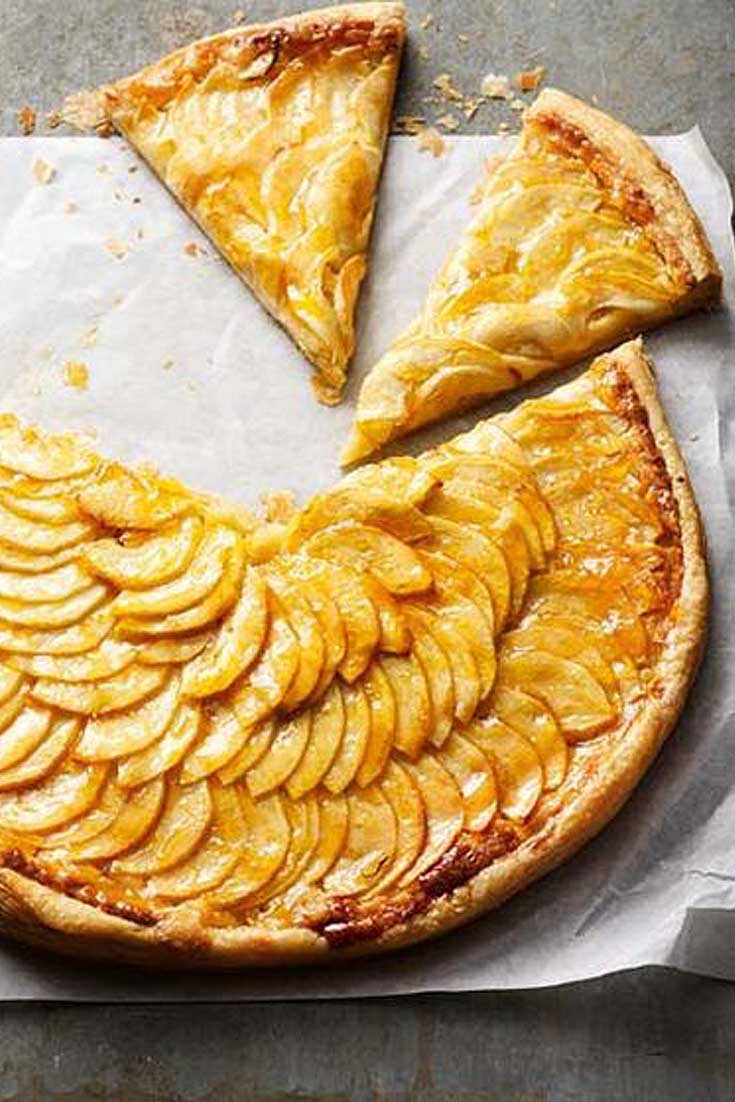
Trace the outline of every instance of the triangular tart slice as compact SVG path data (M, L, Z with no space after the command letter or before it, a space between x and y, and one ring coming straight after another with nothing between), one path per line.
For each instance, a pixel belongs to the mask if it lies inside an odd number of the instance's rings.
M320 400L331 405L339 400L354 347L354 313L360 286L366 270L366 257L404 32L402 3L350 4L308 12L266 24L238 27L192 43L125 79L70 99L63 116L78 125L112 126L124 134L315 367L314 388Z
M352 464L407 433L617 343L623 336L642 331L718 298L722 278L702 227L678 182L643 139L623 124L559 90L543 91L526 114L521 136L510 154L492 164L480 190L476 214L429 290L421 313L385 353L363 382L352 432L341 459Z

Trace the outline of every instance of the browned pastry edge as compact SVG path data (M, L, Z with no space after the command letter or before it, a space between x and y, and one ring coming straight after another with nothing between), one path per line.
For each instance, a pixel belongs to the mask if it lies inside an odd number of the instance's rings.
M113 906L106 909L74 896L75 885L68 885L69 895L40 881L34 867L9 854L0 873L0 930L16 939L78 957L126 961L152 966L183 968L228 968L328 961L381 952L436 936L494 907L571 856L609 821L639 781L678 719L700 659L706 628L708 592L702 528L682 458L666 423L649 364L637 340L600 358L597 369L618 395L617 410L659 467L661 509L678 513L682 558L680 591L654 672L655 676L642 711L597 763L592 759L571 800L558 798L535 831L496 821L484 844L471 854L461 841L417 885L413 904L401 911L386 904L381 920L363 918L328 921L316 930L299 927L277 930L253 927L208 928L200 921L195 908L170 912L151 925L148 914L129 914Z
M646 229L666 262L681 277L686 293L676 305L675 312L680 313L718 299L721 291L722 275L701 224L678 181L669 168L659 159L645 140L624 124L559 89L547 88L539 96L526 114L526 127L542 129L551 144L564 154L580 157L620 204L631 219Z

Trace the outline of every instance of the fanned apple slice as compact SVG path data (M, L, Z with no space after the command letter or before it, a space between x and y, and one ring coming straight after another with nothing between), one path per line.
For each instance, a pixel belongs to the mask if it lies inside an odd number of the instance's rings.
M544 775L540 758L533 744L513 729L493 716L474 721L464 732L467 738L478 746L494 765L499 791L499 810L510 819L525 820L532 812L543 793Z
M259 659L243 681L233 686L232 705L243 728L247 729L272 712L280 704L297 672L300 659L300 650L297 638L290 626L282 606L271 593L271 612L270 627L264 648Z
M109 529L150 531L161 527L191 510L191 495L172 479L164 479L152 471L140 469L132 470L114 462L107 462L93 480L87 483L76 497L82 511Z
M639 665L644 665L649 661L651 653L651 642L644 623L624 591L618 587L614 590L598 585L593 593L585 592L577 577L576 581L563 579L556 571L553 575L535 577L529 597L527 616L539 616L545 619L576 617L588 624L599 624L599 638L606 637L615 642L620 652L628 656Z
M127 533L124 543L114 539L101 539L86 545L81 557L84 564L93 572L111 582L120 589L141 589L166 583L183 573L189 566L201 540L204 526L201 518L195 515L185 515L153 534Z
M430 735L432 727L431 701L423 667L413 654L399 656L383 656L379 661L380 668L388 679L395 701L395 730L393 740L395 748L412 759L418 757Z
M346 652L346 635L343 621L335 602L326 590L326 586L318 579L313 579L303 589L304 595L319 623L323 646L323 657L321 674L311 694L313 700L320 700L333 681L336 671Z
M157 897L174 901L183 901L213 890L219 886L231 873L241 859L248 835L247 825L239 795L235 787L224 787L210 781L210 791L213 807L212 823L203 841L187 859L168 870L158 874L148 880L144 891Z
M364 895L366 899L385 891L394 884L414 865L426 842L426 814L423 802L416 783L408 770L395 760L390 760L380 782L380 788L393 810L397 826L397 837L394 860L384 870L382 875Z
M7 768L0 770L0 791L22 788L37 783L54 771L67 754L81 727L80 721L76 718L66 717L54 723L45 739L21 761Z
M178 636L164 637L155 641L147 642L143 645L134 644L137 661L145 665L156 665L183 664L188 663L203 651L213 638L211 629L206 629L188 636Z
M0 733L4 732L16 719L22 712L28 702L30 682L20 676L13 691L0 705Z
M39 785L30 789L10 792L0 795L0 825L3 829L16 832L38 834L49 832L56 829L89 811L94 805L107 776L108 768L106 764L84 765L67 759L60 770L54 773Z
M43 742L49 731L54 717L51 710L31 705L23 708L15 718L0 731L0 771L10 768L28 756Z
M291 799L297 799L315 788L327 775L340 749L345 732L346 717L345 712L345 696L338 683L334 682L319 703L313 706L310 739L300 761L286 783L287 790Z
M246 740L238 752L215 772L221 783L228 785L233 783L243 777L247 770L263 757L273 741L277 730L276 721L271 718L262 722L255 728L245 733Z
M11 547L0 540L0 570L26 575L33 575L44 574L55 570L73 561L79 561L87 545L72 545L52 554L42 554L29 551L24 551L17 547Z
M111 712L119 712L145 700L158 690L166 680L166 669L142 666L134 663L106 679L76 683L42 679L36 680L30 691L35 700L60 709L88 716L102 717Z
M121 757L146 748L160 738L173 718L180 697L180 679L177 673L168 676L166 669L152 671L158 675L151 691L161 690L134 709L124 710L108 715L96 715L86 723L84 732L75 750L75 756L83 761L102 761ZM95 688L99 683L91 683Z
M406 612L413 636L412 651L424 671L431 706L432 724L429 739L433 746L440 747L446 741L452 729L456 705L452 669L445 652L430 632L424 630L424 621L414 615L411 607L407 605Z
M502 415L498 418L478 422L473 429L442 446L439 452L462 456L491 456L516 469L523 478L535 482L536 476L524 449L519 443L517 439L502 427Z
M543 703L519 688L510 688L498 683L492 698L492 710L501 721L533 744L540 758L544 774L544 788L555 789L563 782L567 772L569 761L569 750L552 713Z
M255 801L242 785L233 791L238 791L246 841L246 856L238 862L222 885L210 898L213 904L224 907L232 907L242 903L274 877L287 855L291 839L291 828L285 813L283 799L278 792Z
M266 576L269 587L275 592L298 642L299 650L299 659L296 672L282 698L281 705L285 711L292 712L309 698L319 681L323 668L325 648L319 622L309 603L302 594L300 585L289 582L287 573L275 567L269 567Z
M337 751L329 768L323 779L323 783L327 790L335 795L346 790L355 778L361 765L370 741L372 717L368 699L361 683L348 686L342 686L341 690L344 708L344 724L342 736Z
M163 808L166 794L166 785L163 779L159 777L148 782L130 793L119 814L108 827L85 844L72 849L74 861L99 861L111 859L133 848L153 829L159 818Z
M506 654L501 653L499 668L502 682L523 689L540 698L552 711L566 739L574 742L593 737L611 725L617 713L602 687L588 670L578 662L538 651Z
M347 798L342 794L333 795L322 792L319 797L317 805L319 813L319 826L317 843L306 866L301 873L300 883L306 887L319 881L327 874L343 851L348 830L349 816ZM294 892L297 898L301 893L301 889L297 886Z
M34 843L43 849L52 849L60 851L69 850L84 844L105 830L118 816L128 795L115 783L114 777L110 777L108 773L94 803L85 809L84 814L48 832L34 838Z
M36 552L42 554L53 554L78 545L92 536L95 530L94 526L86 521L75 521L60 525L48 525L22 517L0 505L0 541L24 552Z
M115 611L118 616L160 616L183 611L203 601L221 581L228 561L234 550L239 536L233 529L223 525L215 525L205 532L188 566L173 579L144 589L124 589L115 600Z
M370 734L356 778L358 784L363 788L381 776L394 744L396 725L396 698L390 682L379 662L374 662L370 667L361 684L367 698L370 710Z
M0 705L4 704L7 700L16 695L25 683L25 677L23 671L18 671L12 666L0 664Z
M92 650L111 632L115 618L107 604L82 621L63 629L48 631L38 631L0 624L0 649L16 654L32 654L71 655L84 653Z
M192 783L217 772L240 754L257 729L255 725L245 727L241 724L235 711L226 701L221 701L207 710L204 731L204 736L187 756L182 768L180 778L183 783Z
M213 811L207 781L202 781L183 787L170 786L161 815L151 833L138 848L113 862L112 871L141 876L147 876L160 873L184 860L198 848L210 824Z
M51 482L78 477L89 474L97 467L99 461L78 436L67 434L45 435L35 429L23 426L12 414L4 414L0 419L0 466L31 479Z
M40 497L25 493L25 486L13 486L11 491L0 491L0 503L15 514L29 520L51 525L65 525L82 519L77 503L73 495L51 496Z
M286 782L298 765L304 753L310 737L312 720L310 712L307 710L282 723L276 733L273 741L263 757L252 768L248 773L246 779L249 791L253 797L257 798L275 790Z
M496 674L496 661L494 635L486 613L487 603L482 606L476 601L477 594L465 585L465 579L453 571L451 563L442 566L440 577L437 556L433 555L432 560L437 596L432 602L432 606L440 618L453 623L469 644L476 663L480 679L481 699L486 699L492 689Z
M349 683L353 682L364 673L379 644L380 636L380 622L373 604L366 594L360 575L353 570L321 561L304 559L299 565L300 575L307 579L313 577L323 582L339 610L345 629L346 647L345 654L338 667L341 676Z
M5 661L15 670L37 678L65 682L91 682L109 678L130 666L137 657L136 649L128 643L109 638L103 640L97 648L86 653L75 655L8 655Z
M455 560L471 571L484 583L492 600L495 626L498 633L504 629L509 614L511 585L509 568L502 547L473 526L460 524L439 516L432 516L431 521L433 530L430 548L438 550L445 557Z
M349 816L348 828L343 852L324 879L323 884L325 890L333 896L351 896L366 892L378 882L382 871L388 867L394 859L398 835L396 816L390 803L378 786L373 785L364 789L356 788L351 790L347 797Z
M347 521L324 528L309 539L303 547L307 554L320 558L369 571L388 592L401 596L424 592L431 586L431 575L410 546L389 533L373 526Z
M93 580L88 572L79 566L77 562L70 562L46 572L31 574L0 570L0 599L4 602L16 602L36 604L61 601L71 597L90 586Z
M254 663L263 646L268 628L269 616L266 586L259 572L249 568L246 574L242 592L235 606L220 625L217 634L212 641L183 671L182 687L183 695L200 698L225 690Z
M452 776L432 754L425 754L418 761L405 764L417 785L425 809L426 819L426 836L424 846L414 862L404 873L398 883L407 884L417 879L438 861L456 840L464 824L464 811L461 793Z
M195 631L212 624L225 614L237 600L246 566L244 538L238 534L234 534L232 547L220 580L206 597L183 611L145 617L127 616L119 621L119 629L126 635L142 637L171 634L181 634Z
M380 632L379 647L381 651L392 654L405 654L411 647L411 636L399 602L370 573L364 573L361 579L364 590L374 606L378 617Z
M455 731L438 753L438 759L444 767L453 777L458 787L463 801L465 826L472 831L483 831L492 820L497 810L497 791L493 766L492 762L478 746Z
M478 666L471 649L460 630L451 620L443 618L436 609L431 610L415 605L412 611L414 617L419 618L425 633L430 633L442 650L451 668L455 706L455 718L462 722L468 722L475 713L480 703L482 686Z
M65 600L48 603L30 604L0 599L0 621L8 625L34 629L49 630L67 627L78 623L86 618L104 602L108 595L107 587L100 584L92 584Z
M540 529L534 517L525 503L517 497L510 495L501 488L497 488L481 480L455 476L447 479L444 484L448 493L455 494L468 500L479 501L488 506L495 514L496 522L501 513L510 517L523 533L529 549L531 569L539 571L545 567L545 550Z
M522 623L519 627L505 635L503 639L503 653L508 654L525 651L544 651L559 657L571 659L585 667L602 687L610 700L614 702L619 694L619 684L614 672L610 665L590 639L588 634L582 634L560 622L538 622L530 624Z
M476 605L483 617L491 637L494 638L496 632L493 603L489 592L474 572L448 558L438 551L421 551L422 557L431 569L435 591L440 594L451 591L464 595Z
M300 879L318 844L320 821L318 802L314 794L310 793L300 801L284 801L286 814L291 830L288 852L274 876L245 901L249 907L258 907L268 903L277 905L280 899L296 881Z
M117 775L119 784L125 788L133 788L169 771L181 762L199 736L202 726L202 715L198 706L185 702L179 704L163 734L144 749L130 754L117 761Z

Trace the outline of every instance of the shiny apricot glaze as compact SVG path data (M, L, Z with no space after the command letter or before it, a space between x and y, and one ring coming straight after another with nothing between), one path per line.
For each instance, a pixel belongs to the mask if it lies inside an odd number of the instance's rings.
M0 831L5 863L81 899L149 925L173 910L194 914L201 926L311 927L343 939L367 917L384 926L426 905L432 893L459 882L521 842L584 784L589 751L618 739L655 687L655 662L679 587L680 549L676 510L645 426L623 416L620 372L603 360L576 383L477 427L429 454L366 466L279 523L266 524L153 475L102 461L72 437L44 436L6 416L0 423Z

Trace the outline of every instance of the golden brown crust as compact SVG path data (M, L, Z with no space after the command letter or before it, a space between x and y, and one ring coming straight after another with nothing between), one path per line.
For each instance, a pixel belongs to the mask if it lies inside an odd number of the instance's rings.
M668 264L682 275L689 289L688 295L678 306L678 312L715 300L721 292L722 275L700 222L673 173L656 155L647 143L627 126L559 89L547 88L541 93L527 113L527 124L543 129L551 141L564 151L581 157L606 186L619 195L628 214L648 230Z
M639 342L632 342L601 358L594 369L609 394L615 395L615 409L637 439L640 447L654 456L662 478L653 486L663 513L676 520L682 560L680 589L653 673L644 707L621 736L590 761L581 780L561 797L551 799L535 829L520 829L498 822L488 834L487 845L468 855L460 844L422 878L405 912L389 909L381 916L333 916L317 930L292 927L282 930L247 927L213 928L201 923L196 906L180 909L151 924L109 913L38 882L20 862L0 870L0 928L12 937L77 956L114 959L167 967L228 967L301 963L381 952L440 934L492 908L563 861L603 827L633 790L678 718L698 664L704 639L707 608L707 584L702 530L683 460L666 424L648 362Z

